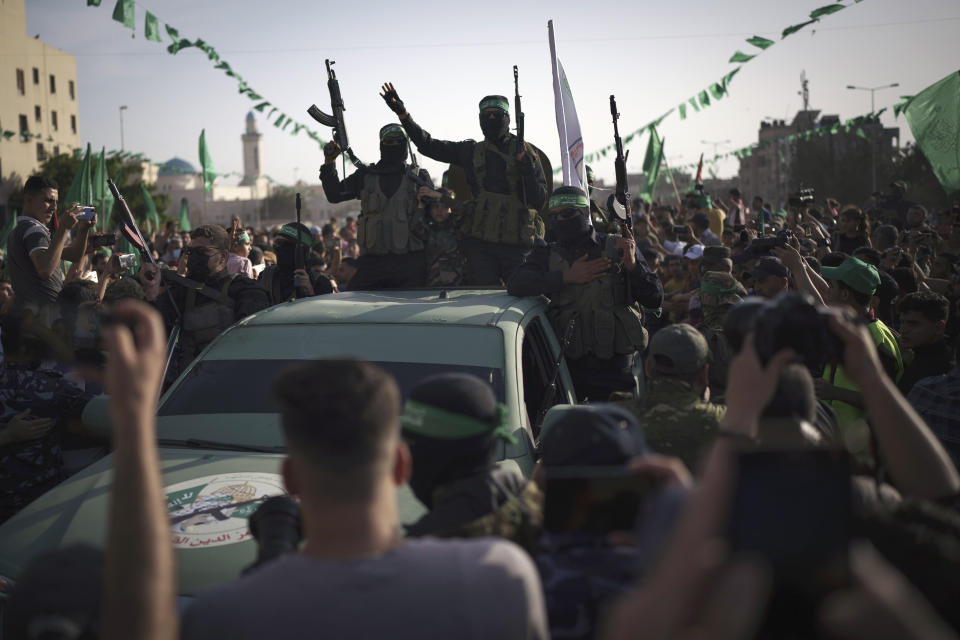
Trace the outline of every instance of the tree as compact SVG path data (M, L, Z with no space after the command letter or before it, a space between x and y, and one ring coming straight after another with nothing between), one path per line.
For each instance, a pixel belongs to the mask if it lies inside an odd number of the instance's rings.
M129 207L138 225L143 226L146 220L146 207L140 186L141 178L141 166L139 162L126 162L116 155L109 155L107 159L107 171L118 187ZM82 163L82 156L70 154L61 154L47 159L41 167L40 173L49 177L58 182L60 197L64 197ZM165 211L169 204L169 195L157 192L156 184L147 184L147 189L155 203L158 212ZM16 190L9 199L8 204L11 209L22 210L22 190ZM111 212L105 228L116 227L115 212ZM60 200L59 207L61 213L70 203ZM160 213L161 224L170 219Z
M295 220L296 212L295 196L293 190L286 188L275 188L269 196L265 198L261 206L261 215L263 218L276 217L288 217Z
M907 197L911 200L932 207L945 207L956 201L960 194L947 194L933 172L928 161L919 148L914 144L909 144L900 150L887 175L887 184L897 180L904 180L908 186Z

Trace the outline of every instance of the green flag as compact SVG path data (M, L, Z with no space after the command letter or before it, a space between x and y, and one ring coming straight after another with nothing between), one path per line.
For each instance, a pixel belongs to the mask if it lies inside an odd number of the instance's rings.
M749 61L753 59L757 54L749 55L737 50L734 55L730 58L729 63L744 63Z
M11 210L9 217L0 231L0 248L4 248L6 251L6 241L16 225L16 221L18 216L17 211Z
M145 38L150 41L161 42L161 39L158 20L156 16L150 12L148 10L145 15Z
M643 165L643 172L645 175L645 184L639 196L647 202L652 202L654 190L659 177L659 173L663 158L663 152L664 148L663 141L659 137L655 127L650 126L650 138L646 152Z
M208 192L212 191L213 183L217 175L214 170L211 157L207 145L205 137L205 128L201 132L199 140L199 158L202 169L202 175L204 183L204 189Z
M159 216L154 202L150 193L145 184L142 181L140 184L146 210L146 219L152 226L152 231L157 231L159 228Z
M103 147L97 158L97 164L93 174L92 185L93 202L97 208L98 215L98 219L100 230L104 230L108 225L108 221L111 216L114 203L114 198L107 184L108 174L106 166L105 147Z
M680 103L678 106L679 113L680 117L681 120L685 120L687 116L686 103Z
M190 223L187 199L185 197L181 199L181 204L179 218L180 229L187 232L191 231L192 227Z
M810 13L810 19L816 19L823 16L832 14L841 10L845 8L845 5L839 4L832 4L816 9Z
M807 26L817 21L816 19L812 19L803 23L791 26L783 30L782 35L782 39L797 32Z
M758 36L753 36L745 41L750 44L764 50L768 48L774 44L774 41Z
M99 7L101 4L101 0L87 0L87 6L94 6Z
M710 106L710 99L706 89L699 93L699 101L701 106L705 108Z
M721 99L726 92L723 86L719 83L713 83L709 88L710 92L715 100Z
M960 188L960 70L925 89L912 98L904 109L906 119L919 147L929 162L940 183L948 194Z
M739 71L742 67L737 67L737 68L725 75L722 82L724 89L726 89L734 77Z
M90 155L91 151L89 143L88 144L80 168L74 177L63 204L68 207L73 203L78 203L85 206L95 205L92 185L90 163Z
M135 29L135 19L134 0L117 0L112 16L114 20L120 22L128 28Z
M689 103L693 108L695 112L699 112L700 108L695 97L691 97L688 101Z

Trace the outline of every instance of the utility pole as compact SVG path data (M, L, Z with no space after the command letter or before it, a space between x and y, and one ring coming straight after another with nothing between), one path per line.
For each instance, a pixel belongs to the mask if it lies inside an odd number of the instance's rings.
M126 104L119 107L120 130L121 144L121 152L125 151L124 140L123 112L128 108Z
M876 173L877 169L876 162L876 150L877 144L876 131L880 124L878 118L875 125L871 129L871 135L870 139L871 147L871 192L876 192L877 188L877 178ZM860 90L869 91L871 96L871 117L875 112L875 92L879 90L898 87L900 83L892 83L892 84L874 87L862 87L851 85L847 85L847 90Z

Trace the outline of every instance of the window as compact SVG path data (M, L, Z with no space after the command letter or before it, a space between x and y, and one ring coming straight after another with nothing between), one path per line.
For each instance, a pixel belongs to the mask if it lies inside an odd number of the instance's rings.
M49 77L50 79L50 93L55 95L56 91L56 86L55 77L52 73Z
M58 121L57 112L55 111L51 111L51 125L53 130L58 130Z
M34 67L32 70L33 84L38 86L39 82L39 72L38 68Z
M71 114L70 118L71 124L71 129L72 133L76 134L77 132L76 120L76 116Z
M545 396L552 379L556 361L540 319L535 317L524 330L524 338L522 346L522 365L524 402L530 424L536 438L539 433L538 417L545 400ZM562 382L558 377L555 391L546 408L566 401Z
M35 105L34 113L35 117L35 121L39 123L41 120L41 108L39 105Z
M16 69L16 76L17 90L20 95L25 95L25 80L24 73L22 69Z
M19 118L19 130L21 134L29 133L28 120L26 115L20 113Z
M69 96L70 99L73 100L75 99L75 84L73 80L69 80L68 84Z
M42 162L46 159L46 155L45 150L43 144L38 142L36 146L37 156L37 161Z
M53 149L53 155L56 156L60 155L60 153L59 146L54 146Z

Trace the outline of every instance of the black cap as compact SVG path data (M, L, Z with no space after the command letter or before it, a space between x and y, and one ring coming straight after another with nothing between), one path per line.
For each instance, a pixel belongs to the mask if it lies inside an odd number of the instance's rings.
M763 256L758 259L750 272L753 277L758 278L770 275L787 278L790 277L789 269L783 264L781 260L773 256Z
M591 405L565 406L552 409L545 420L541 438L542 462L548 471L561 470L567 475L575 475L578 469L593 469L591 474L595 475L595 467L610 467L611 473L625 472L627 463L634 457L648 453L640 425L632 413L616 405Z

